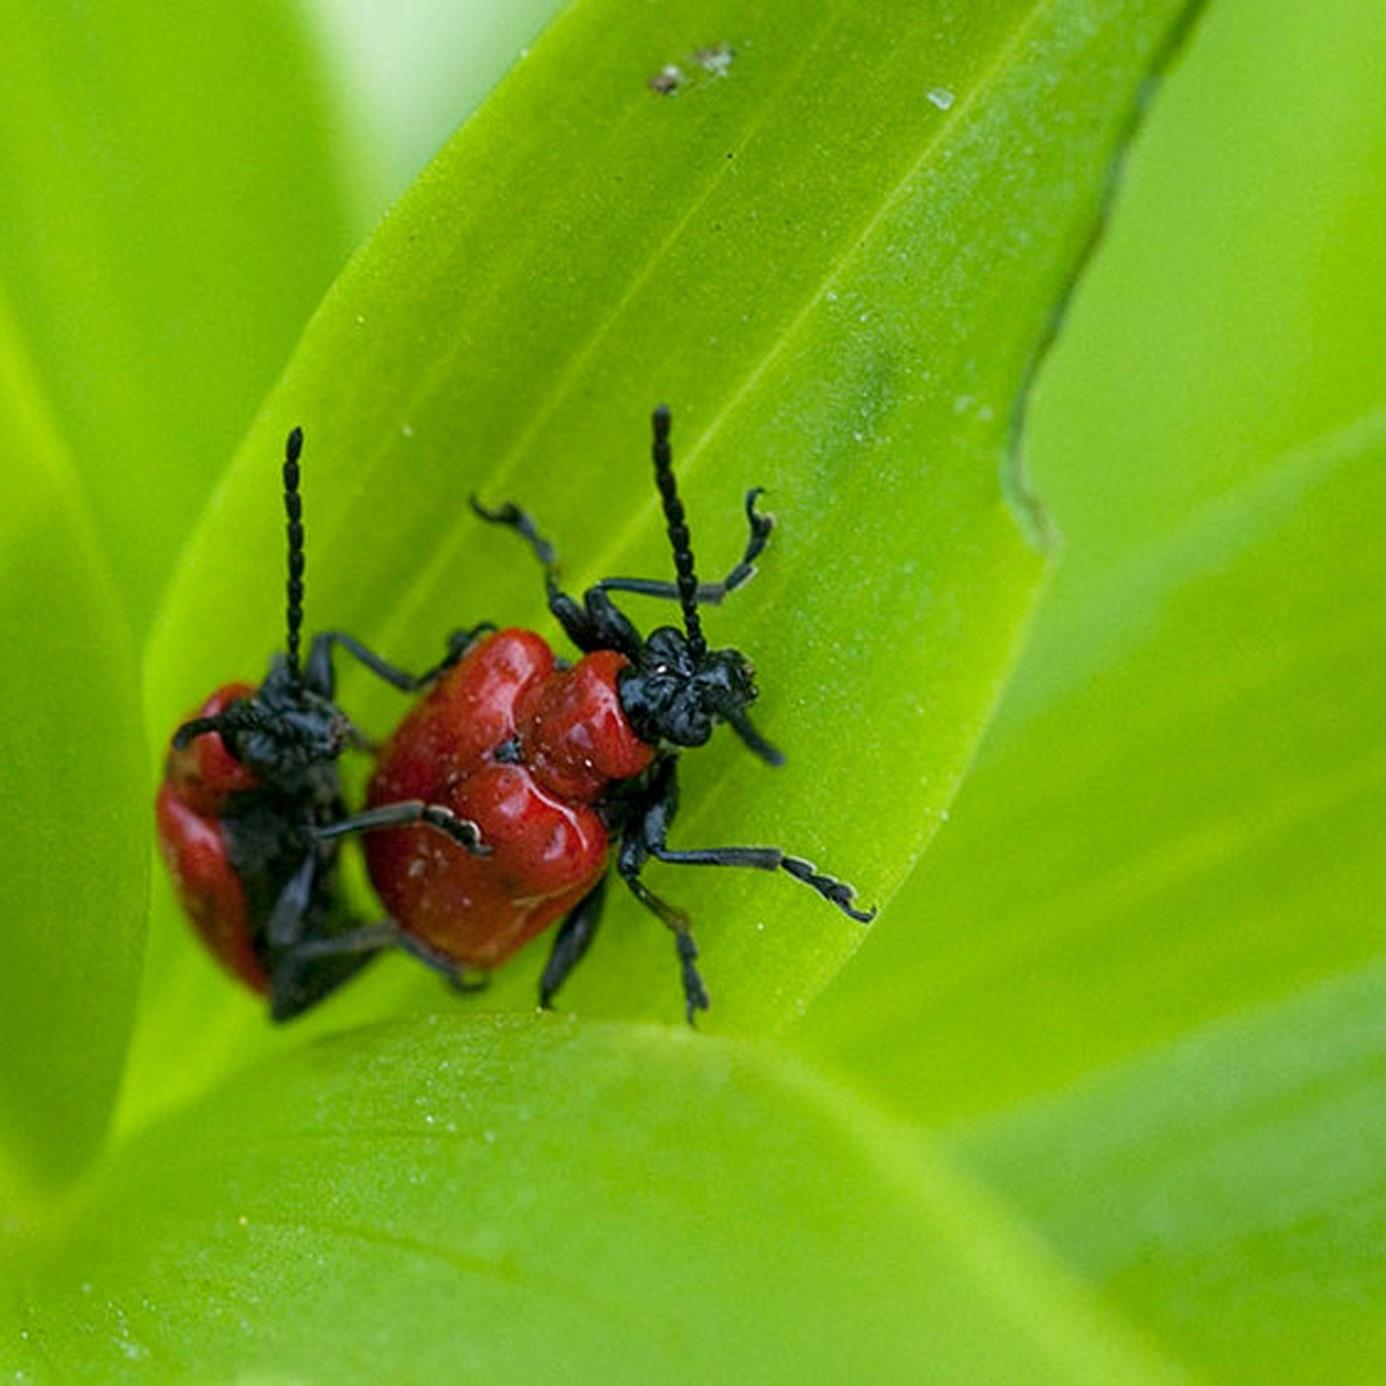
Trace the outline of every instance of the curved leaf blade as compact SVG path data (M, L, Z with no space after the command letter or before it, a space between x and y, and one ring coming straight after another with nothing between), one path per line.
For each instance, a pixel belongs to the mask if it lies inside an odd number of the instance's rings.
M1281 679L1291 664L1314 665L1380 586L1380 574L1351 565L1380 548L1370 519L1381 498L1363 491L1316 541L1333 555L1320 575L1309 532L1329 517L1315 504L1287 517L1281 552L1292 562L1291 527L1302 531L1305 564L1248 584L1237 627L1183 614L1161 634L1145 686L1121 676L1128 699L1105 698L1102 718L1052 715L1104 659L1133 671L1145 616L1164 614L1149 548L1182 528L1233 485L1283 463L1283 451L1380 405L1377 342L1385 277L1379 236L1386 105L1377 75L1386 43L1386 15L1369 3L1303 8L1220 0L1151 122L1109 240L1083 287L1035 410L1031 452L1040 485L1070 542L1033 640L996 718L997 767L1026 768L1011 735L1047 734L1050 767L1073 764L1073 779L1012 838L1024 779L1004 773L962 791L954 815L967 860L952 857L948 832L898 903L914 902L916 941L879 934L809 1021L818 1051L851 1056L896 1101L945 1119L976 1109L960 1090L971 1081L989 1118L962 1126L966 1147L1106 1291L1215 1377L1367 1379L1379 1357L1378 1097L1373 1088L1375 966L1320 984L1317 980L1374 954L1384 800L1369 778L1380 766L1379 677L1365 669ZM946 1001L964 1032L930 1055L929 1001L895 1009L899 978L964 968L962 937L980 931L975 1021ZM1114 889L1086 947L1075 937L1063 968L1051 904L1067 890L1084 913L1143 863L1171 862L1181 819L1191 828L1187 888L1148 872L1146 901ZM1260 678L1284 690L1284 707L1233 724L1210 754L1208 702ZM1039 959L1030 981L998 975L987 911L1001 901L1016 957ZM1026 852L1033 828L1059 818L1079 844L1092 832L1117 849L1098 866L1042 827L1051 861ZM1138 750L1126 722L1147 730L1171 680L1188 725ZM1285 776L1298 781L1303 804L1329 791L1298 833L1287 826ZM1298 582L1309 586L1303 623L1275 620ZM1281 648L1282 668L1244 656L1253 632ZM1144 550L1151 587L1137 587L1130 570ZM1129 600L1099 595L1110 577ZM1222 832L1199 831L1230 807Z
M150 814L133 649L120 606L66 458L0 301L0 458L6 502L0 520L0 645L6 652L0 699L5 754L0 755L0 802L7 804L0 859L0 1142L34 1184L59 1185L85 1162L106 1125L132 1025L145 925Z
M266 492L284 428L301 421L309 434L315 623L348 626L416 666L435 656L442 631L483 618L538 619L539 580L509 536L481 531L461 504L468 490L525 501L571 556L572 585L613 570L663 572L669 564L642 462L648 406L665 397L675 406L684 486L708 569L727 563L740 543L739 497L749 483L767 484L783 524L757 585L716 615L716 635L754 653L766 692L763 726L793 757L778 778L724 741L690 763L679 841L782 841L884 901L923 845L958 779L1005 671L1041 571L998 486L1013 402L1095 216L1109 159L1137 89L1184 5L1067 3L940 14L898 4L762 6L750 28L738 5L685 2L644 12L596 0L571 8L426 174L327 299L196 542L152 645L148 672L159 736L201 681L225 675L229 650L254 668L264 657L280 560ZM748 1032L779 1027L811 998L855 947L861 931L790 883L727 874L669 885L699 918L717 1025ZM667 938L624 901L569 995L583 1013L677 1017L681 1009ZM730 72L668 100L646 89L647 74L714 33L736 54ZM353 679L346 700L370 727L388 728L400 703ZM164 991L216 1024L231 1003L175 976ZM492 991L492 1004L533 1004L534 955ZM917 80L920 48L928 48L952 102ZM416 1005L437 1006L437 987L419 978ZM228 583L264 601L227 602ZM543 209L517 227L515 207Z
M1386 969L1380 961L1272 1004L1227 1017L1099 1076L1077 1090L958 1132L958 1150L1032 1216L1076 1268L1186 1360L1223 1379L1367 1381L1386 1372L1386 1300L1381 1273L1386 1157L1386 1085L1380 1059L1386 1037Z
M1083 286L1034 415L1030 450L1039 484L1067 539L1061 588L1092 582L1138 547L1174 533L1207 504L1290 452L1344 427L1381 405L1380 325L1386 314L1386 243L1375 231L1386 214L1386 12L1372 0L1347 0L1332 6L1263 5L1254 0L1218 0L1140 142L1118 217Z
M219 468L349 246L319 82L289 8L264 0L234 0L162 10L131 0L93 6L2 0L0 26L13 37L0 92L0 277L87 488L94 517L136 630L142 630Z
M322 1381L388 1374L395 1381L791 1381L1142 1382L1167 1376L995 1207L916 1140L830 1085L767 1051L671 1031L520 1018L436 1018L303 1046L140 1137L108 1172L68 1231L6 1277L20 1307L27 1349L57 1377L115 1374L134 1382L271 1372Z
M1386 754L1379 727L1386 686L1379 654L1386 636L1386 553L1376 537L1386 501L1386 415L1378 414L1256 479L1089 599L1055 610L1034 650L1047 656L997 729L957 804L957 822L907 893L927 932L886 931L808 1028L814 1047L859 1061L863 1075L934 1120L965 1119L1035 1097L1219 1016L1360 965L1380 953L1379 917L1369 903L1386 889L1379 844L1386 817Z

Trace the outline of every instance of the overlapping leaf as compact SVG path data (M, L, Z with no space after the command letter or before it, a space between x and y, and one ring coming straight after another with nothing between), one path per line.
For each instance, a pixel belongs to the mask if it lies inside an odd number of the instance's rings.
M1155 111L1111 232L1086 281L1034 412L1030 451L1039 487L1068 540L1059 591L1075 590L1140 546L1177 529L1210 500L1258 473L1288 451L1337 430L1382 404L1381 324L1386 318L1386 239L1376 233L1386 208L1386 11L1374 0L1346 0L1330 6L1267 5L1255 0L1217 0Z
M2 0L0 30L8 36L0 108L0 278L72 449L119 587L138 631L143 629L190 527L240 432L349 247L317 71L287 7L270 0L220 0L195 6L152 6L133 0L88 5Z
M1381 949L1380 920L1369 902L1382 889L1380 831L1386 820L1386 764L1378 725L1386 691L1379 653L1386 638L1386 549L1373 539L1386 501L1386 421L1379 416L1319 448L1294 456L1210 512L1044 633L1051 677L1000 727L959 800L955 825L908 893L927 929L883 936L818 1024L876 1080L936 1119L991 1111L1034 1095L1236 1008L1362 963ZM869 989L871 1006L851 1002L857 988Z
M396 7L384 15L374 0L304 0L325 56L342 77L337 84L339 115L349 125L350 183L357 201L373 225L381 209L400 195L444 142L513 65L527 56L528 46L562 7L563 0L433 0Z
M26 1302L8 1360L39 1378L149 1380L260 1379L438 1381L792 1382L812 1379L957 1382L1056 1383L1167 1380L1166 1375L978 1192L919 1142L844 1094L768 1052L665 1029L532 1020L433 1018L306 1045L141 1137L108 1174L61 1241L9 1269L6 1288Z
M811 1022L814 1040L913 1109L944 1118L998 1111L969 1132L965 1148L1125 1305L1216 1376L1363 1379L1373 1375L1380 1296L1370 1166L1377 1144L1370 1048L1374 971L1315 985L1379 953L1380 841L1383 826L1378 605L1381 418L1286 463L1279 451L1382 402L1372 349L1386 277L1373 227L1386 109L1374 74L1386 49L1386 20L1375 5L1298 9L1222 0L1158 111L1113 236L1081 295L1035 416L1035 469L1069 539L1066 561L999 717L994 746L955 806L955 825L902 896L916 911L913 937L882 933ZM1100 1070L1149 1045L1157 1049L1099 1079ZM1242 1008L1287 997L1257 1020ZM1026 1103L1078 1081L1073 1095ZM1283 476L1247 485L1269 467Z
M1380 1252L1386 1229L1386 1072L1386 970L1380 961L1281 1001L1220 1021L1154 1054L1122 1066L1071 1094L963 1132L960 1149L989 1178L1020 1202L1073 1264L1177 1353L1220 1379L1372 1381L1386 1372L1386 1299Z
M0 518L0 646L5 652L0 691L0 802L6 806L0 856L0 1151L13 1157L33 1184L58 1184L84 1162L101 1133L111 1106L132 1023L141 958L147 899L148 791L139 722L134 656L128 630L69 466L4 305L0 300L0 487L6 500ZM0 1197L0 1221L4 1221L15 1183L8 1177Z

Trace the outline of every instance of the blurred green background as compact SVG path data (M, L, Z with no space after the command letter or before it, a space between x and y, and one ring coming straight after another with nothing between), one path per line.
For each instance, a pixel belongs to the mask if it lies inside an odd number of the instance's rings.
M1386 242L1379 233L1386 174L1386 14L1370 2L1327 7L1217 0L1137 145L1113 222L1039 386L1027 454L1036 483L1065 537L1063 561L950 822L898 905L910 925L872 938L804 1028L810 1051L849 1065L888 1101L949 1130L961 1151L1034 1217L1076 1265L1184 1359L1232 1379L1373 1380L1386 1364L1380 1322L1383 1153L1386 1149L1381 956L1386 785L1381 728L1386 551L1377 538L1386 502Z
M720 1379L1076 1379L1379 1380L1386 1368L1381 1247L1386 1227L1386 975L1382 971L1386 544L1386 12L1374 1L1213 0L1132 149L1109 223L1028 409L1024 462L1063 541L1018 662L944 825L871 934L818 1002L773 1043L696 1039L651 1026L469 1024L416 998L400 1028L304 1043L205 1015L209 970L156 927L143 1005L134 1012L149 795L136 674L195 524L214 527L237 503L223 469L250 427L279 428L262 405L313 310L357 246L559 7L547 4L223 3L146 15L133 6L0 2L25 57L0 89L0 419L8 454L29 466L4 529L8 816L0 1111L26 1111L0 1208L0 1364L25 1379L231 1379L243 1371L353 1380L394 1352L402 1380L447 1374ZM134 1025L118 1147L71 1196L36 1186L76 1173L97 1141ZM321 1279L323 1290L292 1316L256 1297ZM506 1238L516 1216L544 1249L518 1266ZM467 1342L400 1333L398 1327L464 1320ZM390 1015L389 989L333 1025ZM91 679L47 680L78 653ZM23 1151L58 1152L35 1181ZM33 590L63 594L36 623ZM102 785L100 812L64 813ZM164 882L154 879L155 920L170 916ZM587 1272L621 1263L614 1285Z

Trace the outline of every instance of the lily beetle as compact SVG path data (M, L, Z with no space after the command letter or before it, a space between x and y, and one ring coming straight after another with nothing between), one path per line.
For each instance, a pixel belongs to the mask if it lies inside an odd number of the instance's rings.
M390 666L349 635L328 631L314 638L306 662L300 662L305 556L299 481L302 434L296 427L288 436L283 472L288 547L287 640L259 687L234 682L218 688L174 734L156 804L157 838L183 910L216 961L251 988L268 996L271 1017L281 1021L298 1015L331 993L385 945L398 941L391 925L363 925L349 913L338 884L339 837L402 823L421 824L461 856L486 852L475 824L444 806L417 799L377 804L369 814L350 816L344 803L337 761L346 748L368 745L335 702L334 648L341 647L395 686L410 692L425 686L461 654L457 647L436 668L416 677Z
M653 464L674 559L675 582L608 577L589 588L580 602L559 588L554 550L527 514L510 503L491 511L472 498L478 516L518 532L543 566L549 610L582 655L573 665L557 659L543 636L524 629L502 629L474 642L406 718L382 751L368 789L369 812L402 800L436 802L477 825L492 854L481 859L413 826L371 835L364 844L371 878L382 901L416 951L456 980L500 965L533 936L562 919L540 985L540 1003L546 1007L590 946L600 920L609 868L674 935L688 1021L709 1005L688 915L652 891L643 878L649 859L677 866L743 867L784 872L860 922L875 914L855 908L852 887L775 847L673 848L666 841L678 807L677 769L681 750L704 745L719 722L727 724L753 753L774 767L784 758L753 726L747 710L757 697L752 666L738 650L709 648L699 607L719 602L750 579L773 522L757 509L758 488L745 497L749 537L742 559L720 583L700 584L672 465L668 408L653 413ZM611 600L614 591L678 601L684 628L662 626L644 637Z

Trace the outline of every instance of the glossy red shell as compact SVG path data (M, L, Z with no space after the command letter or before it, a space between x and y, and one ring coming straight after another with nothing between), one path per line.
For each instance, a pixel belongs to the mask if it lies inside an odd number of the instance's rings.
M557 669L550 646L534 632L510 628L476 644L407 717L382 753L367 794L370 807L409 798L442 804L477 823L493 855L475 858L434 830L423 826L369 833L364 844L372 881L388 912L408 931L454 962L469 967L495 967L572 908L594 886L608 865L609 836L594 806L611 782L638 774L650 764L654 750L636 737L620 708L617 680L626 659L610 650L587 655L570 669ZM504 744L517 763L495 757Z
M256 787L255 776L235 759L217 733L197 737L183 750L170 750L156 802L156 821L159 846L184 913L212 955L228 971L259 992L267 991L268 979L252 949L249 910L244 888L232 865L219 817L230 795ZM255 690L247 684L231 684L218 689L191 717L214 716L234 700L251 696Z

